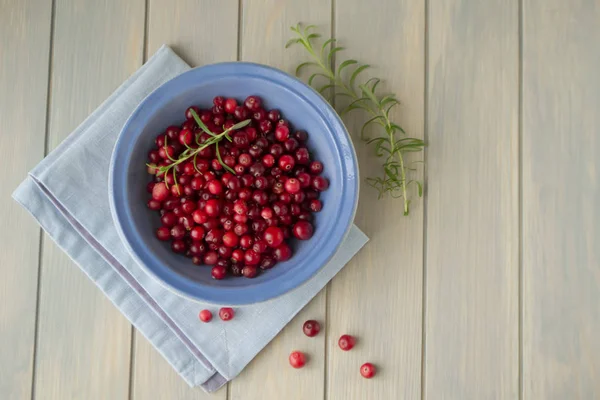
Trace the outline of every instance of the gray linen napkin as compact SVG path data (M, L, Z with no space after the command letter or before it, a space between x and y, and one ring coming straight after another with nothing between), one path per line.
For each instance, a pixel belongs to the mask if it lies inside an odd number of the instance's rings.
M208 324L199 322L197 315L202 308L216 309L215 305L207 305L184 298L166 289L134 262L120 241L110 214L108 196L108 167L115 142L127 118L144 98L163 83L190 68L168 46L163 46L149 61L124 83L58 147L35 167L13 194L14 199L29 211L47 233L82 269L146 338L154 345L190 386L200 386L208 392L216 390L237 375L275 336L326 284L369 239L354 225L335 256L317 275L304 285L290 293L268 302L237 308L235 319L226 323L217 320Z

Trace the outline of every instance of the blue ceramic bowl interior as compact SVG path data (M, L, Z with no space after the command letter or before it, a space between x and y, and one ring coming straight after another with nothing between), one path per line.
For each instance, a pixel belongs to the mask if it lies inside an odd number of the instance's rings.
M278 70L262 65L247 63L221 63L193 69L167 82L151 94L141 103L125 125L114 149L110 174L110 194L113 217L123 241L134 258L159 280L179 293L197 300L221 304L249 304L270 299L287 292L305 282L327 263L341 243L352 224L358 198L358 174L356 157L349 135L335 112L319 94L298 80ZM262 97L266 109L278 108L295 129L303 129L309 133L308 146L314 158L324 162L324 174L330 181L330 188L322 194L323 210L315 215L315 235L308 241L292 241L293 257L253 279L231 278L218 281L211 278L209 267L193 265L189 259L171 252L169 243L157 241L154 233L160 225L159 216L145 206L149 197L145 185L151 180L146 171L147 153L154 145L154 139L170 125L183 123L185 109L192 103L206 109L212 104L212 98L219 95L242 100L250 94Z

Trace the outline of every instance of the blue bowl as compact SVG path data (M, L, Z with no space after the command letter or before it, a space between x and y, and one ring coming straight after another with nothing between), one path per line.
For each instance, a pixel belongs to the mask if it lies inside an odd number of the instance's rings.
M193 69L165 83L151 94L138 106L125 125L115 146L111 161L109 189L113 218L122 240L135 260L167 287L187 297L209 303L241 305L264 301L283 294L303 284L319 271L333 256L351 227L358 200L358 170L355 152L349 135L337 114L321 96L307 85L279 70L252 63L233 62L216 64ZM266 109L277 107L295 129L309 132L308 146L314 156L324 164L324 174L330 181L330 188L322 194L323 210L315 215L315 234L307 241L292 241L293 257L252 279L242 278L230 278L218 281L211 278L210 267L194 266L189 259L171 252L169 243L158 241L154 233L160 225L159 217L145 206L149 197L145 184L150 181L146 171L147 154L154 144L155 137L170 125L182 123L185 119L184 112L190 104L208 107L217 94L242 100L250 94L262 97Z

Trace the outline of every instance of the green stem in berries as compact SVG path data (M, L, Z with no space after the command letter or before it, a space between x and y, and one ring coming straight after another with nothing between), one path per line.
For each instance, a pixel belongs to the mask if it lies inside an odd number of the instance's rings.
M314 46L320 35L314 32L314 24L303 28L299 24L290 28L297 36L287 41L286 48L295 44L303 45L312 60L300 64L296 69L296 76L307 67L317 69L308 79L308 84L314 87L320 94L324 95L330 90L332 94L328 101L332 102L337 95L347 98L349 103L337 111L342 117L348 112L359 109L367 113L370 117L363 125L360 132L360 138L370 144L374 144L376 155L383 159L383 169L381 177L367 177L367 183L379 191L380 198L387 194L393 197L404 198L404 215L408 215L410 202L407 194L409 185L416 185L418 197L422 197L422 182L407 179L407 171L412 170L406 162L406 156L412 152L422 152L425 146L424 140L406 137L398 139L397 134L406 135L405 131L397 124L392 121L389 116L391 109L400 103L394 95L381 96L376 93L376 89L381 80L377 78L372 78L362 83L357 82L359 75L370 66L360 63L356 60L351 59L341 62L335 71L332 67L335 53L345 49L335 45L335 39L328 39L321 46L320 50L316 50ZM381 134L373 139L366 138L366 129L373 124L381 126ZM326 78L327 83L318 87L313 83L316 77ZM344 71L349 71L353 68L352 72L346 80Z
M167 136L165 136L165 144L164 142L165 154L172 163L168 165L159 167L153 164L147 164L148 167L157 169L157 171L165 176L172 170L174 181L177 182L175 166L184 162L192 158L194 167L198 173L199 172L196 165L196 161L198 153L211 145L215 145L216 155L219 162L225 169L235 174L235 171L224 163L220 154L218 144L224 137L231 142L232 139L229 133L242 128L250 124L252 120L248 119L238 123L225 130L221 133L217 134L210 131L193 110L191 110L193 116L196 121L202 130L212 137L200 145L198 136L194 139L199 148L193 148L186 145L187 149L179 155L177 159L172 158L168 153L167 148ZM168 184L165 179L165 184L168 189ZM177 186L178 192L179 190L179 186Z

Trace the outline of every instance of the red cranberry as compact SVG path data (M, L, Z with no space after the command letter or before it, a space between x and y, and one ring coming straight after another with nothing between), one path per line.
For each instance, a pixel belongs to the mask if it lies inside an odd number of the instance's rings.
M161 221L163 225L168 227L172 227L177 224L178 219L174 212L167 212L162 216L161 217Z
M271 226L265 230L263 237L264 239L270 247L276 248L281 245L284 239L283 232L279 227Z
M217 96L213 98L213 105L218 106L224 106L225 100L226 99L222 96Z
M309 209L313 212L317 212L321 211L322 207L322 205L321 201L317 199L314 199L309 202Z
M289 155L283 155L279 158L278 163L279 167L284 171L288 171L292 170L295 164L295 161L293 157Z
M221 249L225 249L224 250L226 254L227 255L221 256L225 258L223 258L218 260L216 264L214 265L222 266L227 269L229 269L231 264L226 258L230 257L232 252L231 248L220 246L219 249L219 254L221 254Z
M218 229L212 229L207 232L205 239L206 242L209 243L219 244L222 242L223 232L222 230Z
M247 109L251 111L255 111L259 109L260 108L262 104L262 100L257 96L249 96L245 99L244 104Z
M303 331L307 337L313 337L317 335L320 331L320 325L317 321L313 320L307 320L303 325Z
M206 323L211 321L213 316L211 312L209 310L203 309L205 310L201 310L199 314L199 318L201 321Z
M264 137L260 137L258 138L257 138L254 144L262 148L263 150L267 148L270 144L268 140Z
M255 252L251 249L247 249L245 253L244 260L246 264L246 266L255 266L259 264L261 259L259 254ZM242 273L244 273L243 270Z
M309 163L310 161L310 155L307 149L303 147L302 148L298 148L295 152L295 160L296 160L298 164L304 165Z
M238 158L238 163L244 166L244 167L248 167L252 165L252 158L249 154L245 153L242 153Z
M258 270L256 266L252 265L246 265L242 268L241 273L242 275L247 278L253 278L257 276L258 272Z
M221 204L219 200L215 199L210 199L206 201L205 211L207 215L211 217L215 217L219 215L221 210Z
M306 359L305 355L301 352L297 351L293 351L290 355L289 358L289 362L292 367L298 369L298 368L302 368L305 364L306 363Z
M345 351L349 351L350 350L354 347L355 343L355 338L349 335L345 334L340 337L338 341L338 344L341 349Z
M166 130L166 134L169 138L170 139L174 140L178 138L180 130L180 128L176 126L169 126Z
M277 141L284 142L289 138L289 128L285 126L281 125L276 127L275 132L275 138Z
M272 268L276 263L275 259L271 256L267 255L266 257L265 255L261 261L260 266L261 269L266 270Z
M219 265L215 265L211 270L211 274L214 279L219 280L223 279L226 277L227 271L225 267Z
M256 240L253 245L252 248L252 249L255 253L260 254L264 253L268 248L266 241L262 240Z
M195 223L196 222L198 224L202 224L208 221L209 216L208 215L205 211L200 210L196 210L192 213L192 217Z
M232 114L234 113L237 106L237 102L236 100L232 98L229 98L225 100L224 105L224 109L226 113Z
M376 373L376 368L373 364L369 363L366 363L361 366L360 372L363 377L367 379L369 379L373 377Z
M197 241L195 241L190 244L189 250L192 255L203 255L206 251L206 247L204 243Z
M196 161L196 167L198 171L203 172L207 172L210 166L209 161L207 160L198 158Z
M185 129L181 131L179 135L179 141L182 145L186 146L185 145L189 146L193 141L193 133L189 130Z
M278 247L277 246L273 252L274 257L277 261L282 262L288 260L292 255L292 251L290 247L285 243L281 243Z
M197 191L198 190L202 189L202 186L204 186L204 180L201 176L197 176L193 178L190 183L191 188Z
M259 126L260 131L264 134L271 132L272 128L272 122L268 120L265 119L265 120L260 121Z
M271 154L265 154L262 159L262 163L264 166L269 168L274 166L275 164L275 157Z
M219 310L219 317L224 321L228 321L232 319L233 319L235 314L233 309L229 307L224 307Z
M289 122L287 120L281 119L277 122L278 127L279 126L285 126L289 128Z
M185 253L185 252L187 249L187 247L184 241L180 239L176 239L172 241L171 246L173 252L178 253Z
M306 131L299 130L301 131L295 131L294 137L300 142L304 142L308 140L308 135Z
M162 182L158 182L160 183L155 184L153 188L152 194L152 198L157 201L161 202L165 200L166 200L169 195L169 189L167 189L166 184Z
M204 264L209 265L215 265L218 259L218 253L215 251L208 251L204 256Z
M243 266L237 264L233 264L232 266L231 264L230 271L231 275L237 277L242 276L242 272Z
M284 147L286 151L292 153L298 148L299 144L297 140L293 138L290 138L284 142Z
M319 161L315 161L311 162L309 167L310 171L313 175L317 175L322 173L323 171L323 164Z
M257 234L261 233L262 232L266 229L267 226L265 221L263 220L253 220L251 226L252 230Z
M259 163L255 163L250 167L249 172L252 176L256 177L264 175L265 170L265 166L263 164Z
M248 232L248 226L244 223L239 223L235 225L233 230L236 235L241 236Z
M161 209L161 202L158 201L153 199L150 199L147 204L148 208L152 210L157 211Z
M272 190L272 194L279 195L283 193L284 193L284 187L283 183L279 182L275 182L273 185ZM275 170L275 168L271 170Z
M275 123L280 119L280 112L276 109L271 109L267 114L267 118L271 121Z
M205 231L203 227L201 226L196 226L190 230L190 237L195 240L202 240L205 234Z
M156 146L159 148L164 146L165 135L161 134L156 137L155 142Z
M273 218L274 214L272 209L268 207L264 207L261 211L261 217L265 219L269 219Z
M252 236L248 235L245 235L241 237L239 243L241 248L245 249L249 249L253 245L253 241Z
M245 107L241 106L237 106L234 111L234 118L235 116L236 120L241 121L246 120L248 117L248 111Z
M232 139L233 141L233 145L241 149L246 148L249 146L249 139L247 133L244 131L238 131L233 135Z
M223 236L223 243L225 246L232 247L236 247L239 241L239 237L234 233L236 232L228 231L230 232L226 232Z
M283 227L284 232L284 236L287 240L287 238L291 237L291 232L288 226L285 225L291 225L293 221L293 219L291 215L290 214L280 215L279 218L280 223Z
M293 229L293 233L296 238L300 240L307 240L311 238L313 234L313 227L309 222L305 221L299 221L294 225Z
M182 239L185 235L186 231L183 225L177 224L171 228L171 236L175 239Z
M263 149L263 148L255 144L251 146L250 147L248 151L250 155L251 156L257 159L261 156L264 150Z
M265 191L259 190L255 190L252 194L252 200L261 206L266 205L268 201L268 195ZM250 218L255 219L251 215ZM257 213L260 214L260 211Z
M236 263L240 263L243 261L245 253L242 249L235 249L232 253L231 258L232 262Z
M215 115L222 114L224 111L224 103L221 105L214 105L211 109L212 114ZM209 128L210 130L210 125ZM212 132L212 129L211 130Z
M233 168L237 175L241 175L245 172L245 168L244 166L240 164L236 164Z
M301 188L301 185L299 180L294 178L290 178L285 182L284 187L287 192L291 194L294 194L299 192Z
M162 241L166 241L170 239L171 238L171 234L169 228L164 226L157 228L156 234L157 238Z
M255 121L260 122L264 120L266 120L266 112L264 109L260 108L257 108L253 113L252 117Z
M222 193L223 191L223 187L221 181L215 179L208 182L207 187L208 191L212 194L214 195L218 195Z
M308 173L302 172L297 175L297 178L300 183L300 187L303 188L307 188L310 186L312 179L310 175Z
M306 196L304 192L301 191L292 195L292 199L294 202L295 203L299 204L303 203L306 198Z
M329 183L327 179L321 176L314 176L313 179L311 183L313 188L318 191L325 191L329 187Z
M279 202L277 202L273 204L273 209L275 213L275 215L280 216L287 215L289 212L289 208L285 203Z
M270 145L269 152L276 158L280 158L278 157L282 156L284 150L282 145L277 143Z

